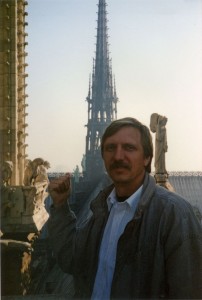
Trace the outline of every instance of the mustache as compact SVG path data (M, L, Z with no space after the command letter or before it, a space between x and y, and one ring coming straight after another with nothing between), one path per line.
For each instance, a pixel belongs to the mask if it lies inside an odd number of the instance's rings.
M129 170L130 170L130 166L127 164L121 161L117 161L113 162L110 166L110 170L112 170L118 168L125 168Z

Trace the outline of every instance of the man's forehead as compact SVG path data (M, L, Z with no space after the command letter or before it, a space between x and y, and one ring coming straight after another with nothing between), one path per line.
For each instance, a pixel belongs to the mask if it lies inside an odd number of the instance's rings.
M125 142L129 141L134 142L141 139L141 135L138 129L135 128L130 126L131 127L124 127L119 130L113 134L107 137L104 143L112 141L121 141Z

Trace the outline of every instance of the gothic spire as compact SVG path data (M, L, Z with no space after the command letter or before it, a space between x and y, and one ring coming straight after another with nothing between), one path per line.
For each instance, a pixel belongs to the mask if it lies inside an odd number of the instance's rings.
M108 35L106 1L104 0L99 0L98 7L97 32L96 41L96 54L93 63L92 81L91 94L89 91L87 99L88 105L88 120L86 142L86 171L89 176L94 173L93 169L98 168L103 171L101 155L100 154L100 144L102 135L105 129L116 117L117 111L116 106L118 99L114 92L113 83L111 59L109 57Z

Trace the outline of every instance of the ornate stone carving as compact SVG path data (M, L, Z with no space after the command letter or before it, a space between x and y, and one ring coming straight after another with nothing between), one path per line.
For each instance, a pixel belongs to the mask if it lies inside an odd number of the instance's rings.
M46 222L48 218L48 214L43 203L48 195L44 189L47 185L42 183L36 187L34 186L23 187L25 186L12 186L2 187L1 192L1 229L3 233L10 232L16 232L27 233L31 232L36 233L40 231Z
M154 133L156 133L155 142L155 156L154 160L155 172L155 177L157 184L158 184L165 187L165 188L173 191L174 190L171 184L169 183L168 178L168 173L166 169L166 164L165 153L166 153L168 149L167 140L167 135L166 128L167 118L156 113L153 113L150 118L150 130Z
M156 133L155 146L155 173L158 174L167 174L166 168L165 157L165 152L166 154L168 148L167 143L167 137L166 128L165 126L167 122L167 118L156 113L151 114L150 124L150 128L153 133Z
M24 178L23 182L25 186L32 186L42 182L46 182L48 185L49 179L48 181L47 169L50 168L50 165L48 161L45 161L41 158L37 158L32 161L31 160L27 160L27 162L24 174Z
M25 171L25 175L24 182L25 186L11 186L3 185L1 191L1 199L2 197L1 206L1 223L3 232L37 232L41 230L48 218L48 214L44 206L44 202L48 195L46 190L49 182L47 172L47 170L50 166L49 162L45 161L41 158L37 158L32 161L28 159L27 165Z
M4 184L2 185L8 186L9 184L9 182L11 178L13 170L13 165L12 161L4 161L4 162L1 167L1 172L2 176L1 181L1 185Z

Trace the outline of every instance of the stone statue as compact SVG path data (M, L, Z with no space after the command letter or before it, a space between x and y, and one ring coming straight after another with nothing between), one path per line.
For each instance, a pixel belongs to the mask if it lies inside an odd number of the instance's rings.
M23 182L25 186L29 186L34 185L35 180L39 173L39 166L43 165L44 164L44 160L41 158L37 158L32 161L31 160L27 160L26 168L25 169L24 178Z
M34 181L34 185L36 185L38 183L47 183L48 186L49 181L47 171L48 168L50 168L50 163L48 161L44 161L44 163L38 166L37 171L37 175Z
M12 161L4 161L4 162L1 167L1 175L2 173L1 184L2 184L6 186L10 185L9 184L9 181L11 178L13 170L13 165Z
M31 165L32 161L28 159L27 159L25 163L25 167L24 176L23 182L25 186L30 186L32 181L32 176L33 172L32 167L32 163Z
M167 122L167 118L156 113L151 114L150 124L150 128L153 133L156 133L155 146L155 173L158 174L167 174L165 160L165 151L166 153L168 148L167 143L167 137L166 128L165 126Z

